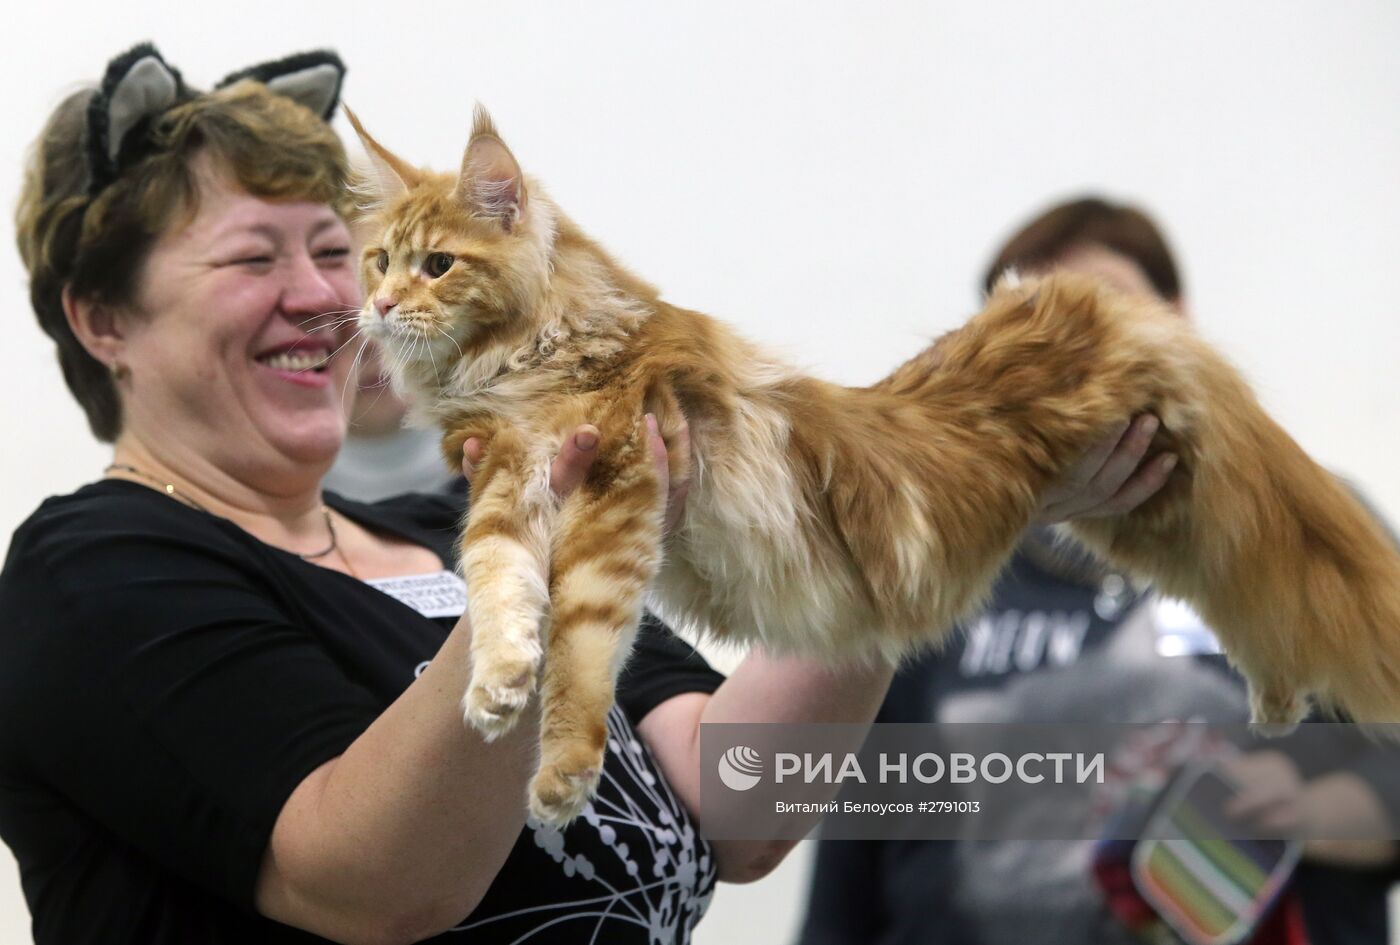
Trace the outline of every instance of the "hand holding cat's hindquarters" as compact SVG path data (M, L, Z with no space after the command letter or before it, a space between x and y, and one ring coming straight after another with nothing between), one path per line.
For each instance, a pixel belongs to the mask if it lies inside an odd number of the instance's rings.
M673 436L674 443L669 443L661 436L655 416L647 414L649 442L658 473L660 489L667 496L666 509L663 525L663 535L670 535L681 520L691 482L689 475L673 477L670 469L669 450L673 445L680 455L691 456L689 428L683 417Z
M550 487L556 496L562 498L582 484L596 456L599 431L590 424L582 424L566 441L551 466ZM667 494L667 507L664 530L668 535L679 521L683 513L690 482L688 478L671 481L668 454L669 443L660 435L654 416L647 414L649 442L656 466L661 490ZM485 453L480 439L470 438L463 443L462 473L470 485L477 469ZM679 452L688 454L690 449L688 425L683 422L674 436Z
M1073 518L1091 518L1125 514L1153 496L1166 484L1177 461L1175 454L1164 453L1144 461L1160 422L1150 414L1143 414L1111 431L1100 443L1089 450L1062 480L1047 490L1034 524L1051 525Z

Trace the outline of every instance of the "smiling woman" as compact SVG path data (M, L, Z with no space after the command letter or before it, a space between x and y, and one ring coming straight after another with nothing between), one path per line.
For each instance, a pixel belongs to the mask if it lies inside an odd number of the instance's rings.
M46 502L15 533L0 581L0 832L19 860L37 942L196 942L413 941L470 928L472 940L685 940L703 911L718 871L744 871L716 860L638 733L657 706L714 692L722 680L658 624L649 624L636 676L610 726L618 748L608 763L607 812L564 832L524 827L534 728L490 745L462 728L460 706L469 640L465 586L453 569L461 501L420 495L369 507L322 491L321 480L342 445L358 286L347 225L346 155L327 122L335 110L342 67L332 54L307 54L243 71L209 94L192 91L150 46L114 59L101 86L75 94L59 107L34 150L16 222L35 311L98 438L114 443L106 478ZM560 472L580 480L589 453L568 448ZM693 728L675 728L675 744L691 745ZM689 780L689 755L671 765Z
M44 502L15 533L0 581L0 833L19 861L37 943L409 942L413 941L687 943L719 879L754 880L773 867L792 844L776 837L709 843L698 810L700 722L869 722L891 677L887 666L834 667L752 653L726 681L654 619L645 620L610 713L599 794L565 830L526 819L525 788L534 769L540 712L532 699L512 732L490 741L462 725L472 637L465 584L455 571L462 502L413 495L366 506L320 488L346 429L342 406L353 360L341 326L357 295L342 214L349 207L345 155L327 122L336 109L342 69L334 54L308 53L238 72L210 94L193 91L148 45L114 59L101 86L76 94L59 108L34 151L17 222L37 319L56 344L67 383L114 454L106 478ZM580 487L598 448L598 429L580 426L550 470L556 496ZM464 253L411 262L430 273L480 264ZM654 432L648 443L665 493L667 447ZM687 451L683 425L672 446ZM503 326L523 313L503 308Z

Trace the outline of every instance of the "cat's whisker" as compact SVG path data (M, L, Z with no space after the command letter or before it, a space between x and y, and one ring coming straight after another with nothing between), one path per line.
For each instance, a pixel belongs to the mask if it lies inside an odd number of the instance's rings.
M420 333L415 332L413 336L413 344L411 350L410 348L414 360L420 360L418 353L418 348L424 343L424 336Z
M391 386L391 381L386 377L376 383L359 388L361 392L372 390L376 391L375 398L366 408L367 411L376 406L385 394L390 392Z
M435 326L437 331L449 339L457 350L459 359L465 357L464 353L460 345L452 335L440 326Z
M342 390L342 400L341 407L343 415L350 419L350 412L353 408L353 404L347 408L346 398L354 390L358 391L358 367L362 356L372 340L369 336L357 332L355 337L362 337L362 344L356 352L352 362L347 381Z
M363 337L367 343L374 341L370 336L366 334L364 328L358 328L349 338L332 352L330 356L332 358L356 339Z
M357 311L356 313L345 315L325 324L314 327L306 330L306 334L312 334L329 329L337 329L358 320L359 314Z
M429 356L433 369L433 373L435 377L438 376L438 371L433 353L433 347L429 340L425 335L424 340L425 349Z
M330 310L304 319L295 324L300 328L327 318L331 319L330 324L341 324L358 316L363 309ZM321 330L328 325L319 325L314 328L306 329L307 333Z

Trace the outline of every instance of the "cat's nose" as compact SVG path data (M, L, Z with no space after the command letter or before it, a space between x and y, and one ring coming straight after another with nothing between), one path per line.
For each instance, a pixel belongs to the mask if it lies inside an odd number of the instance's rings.
M398 304L396 299L387 296L377 297L374 301L374 306L380 316L383 317L387 314L388 310L394 307Z

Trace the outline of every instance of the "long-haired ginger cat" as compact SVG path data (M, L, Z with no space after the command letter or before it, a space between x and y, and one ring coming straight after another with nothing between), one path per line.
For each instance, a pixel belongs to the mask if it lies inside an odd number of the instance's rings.
M473 630L473 676L463 703L467 721L490 739L509 728L542 678L542 758L530 790L530 809L543 820L565 823L580 810L599 776L615 682L649 591L670 620L780 652L894 657L941 635L979 606L1037 509L1039 498L1110 426L1142 411L1162 419L1159 439L1181 459L1167 487L1129 515L1072 523L1072 533L1098 554L1198 608L1250 683L1254 720L1289 725L1301 717L1309 694L1361 721L1400 721L1400 559L1369 515L1266 416L1239 375L1179 318L1155 304L1123 297L1086 278L1058 275L998 286L982 312L871 388L845 388L800 375L705 315L671 305L584 234L521 169L485 114L479 111L459 173L423 172L390 153L355 124L377 170L363 268L369 294L360 325L385 345L399 381L444 432L443 452L454 466L470 436L485 443L461 548ZM662 550L663 503L643 421L651 411L665 436L689 421L693 451L670 457L675 475L692 477L682 520ZM585 421L600 429L597 457L583 486L560 502L549 492L548 468L568 433Z

